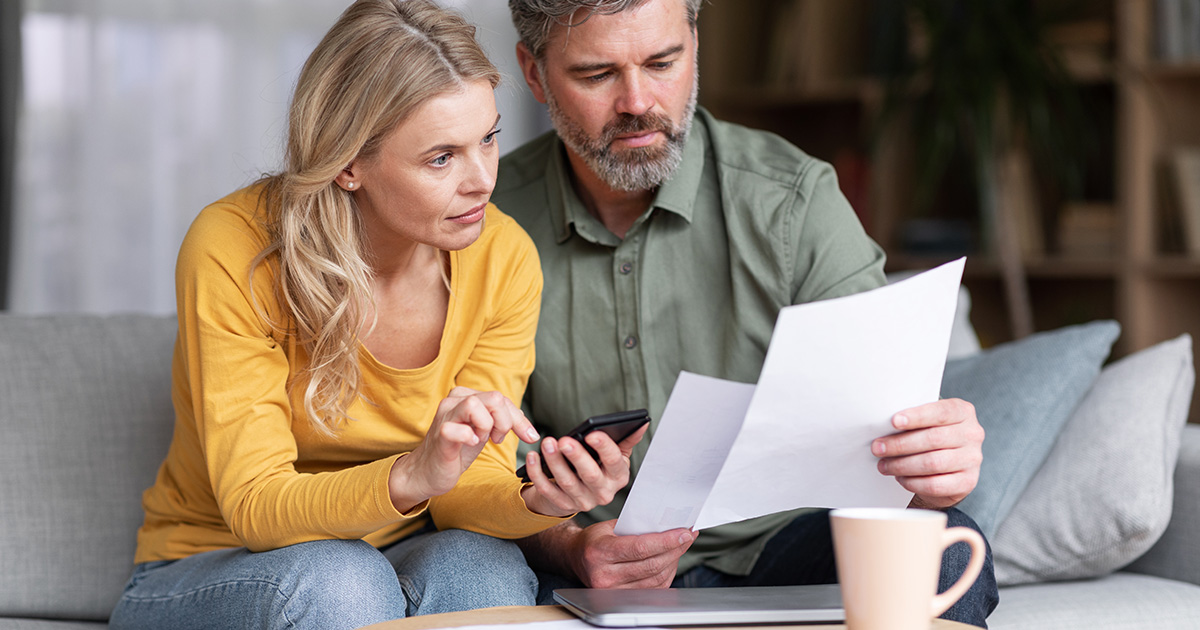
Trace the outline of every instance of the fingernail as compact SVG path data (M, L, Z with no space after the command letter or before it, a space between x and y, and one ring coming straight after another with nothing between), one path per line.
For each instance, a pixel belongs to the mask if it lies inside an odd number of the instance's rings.
M526 439L531 442L538 440L540 436L536 430L531 427L526 430L524 434Z
M542 442L542 448L545 452L550 453L554 453L556 450L556 444L554 440L548 438Z
M568 454L574 452L574 447L569 443L564 443L561 447L562 452Z
M899 414L894 417L893 423L894 427L898 429L903 428L909 424L909 419L904 414Z
M883 442L877 441L872 445L872 451L875 455L880 456L884 455L886 452L886 446Z
M679 544L686 544L692 542L693 538L690 532L679 535Z

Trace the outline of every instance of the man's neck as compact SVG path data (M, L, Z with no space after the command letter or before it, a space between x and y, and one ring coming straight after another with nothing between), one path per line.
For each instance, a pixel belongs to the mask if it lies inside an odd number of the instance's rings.
M592 172L584 160L569 150L567 151L571 180L576 192L587 211L598 220L611 232L619 238L623 239L636 220L651 206L656 190L649 190L628 192L614 190Z

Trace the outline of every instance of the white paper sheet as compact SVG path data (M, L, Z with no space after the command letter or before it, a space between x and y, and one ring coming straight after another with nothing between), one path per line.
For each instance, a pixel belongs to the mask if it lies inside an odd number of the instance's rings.
M615 527L618 534L649 533L679 527L699 529L801 507L905 506L912 497L893 478L879 474L869 443L891 432L890 417L900 410L937 400L965 258L890 285L852 296L785 308L780 312L757 387L682 372L673 390L637 478Z

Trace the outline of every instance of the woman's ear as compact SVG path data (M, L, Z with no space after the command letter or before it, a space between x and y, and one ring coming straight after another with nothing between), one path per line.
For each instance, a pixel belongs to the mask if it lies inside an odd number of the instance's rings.
M343 189L351 192L359 188L361 184L358 178L354 161L343 169L334 180L337 185Z

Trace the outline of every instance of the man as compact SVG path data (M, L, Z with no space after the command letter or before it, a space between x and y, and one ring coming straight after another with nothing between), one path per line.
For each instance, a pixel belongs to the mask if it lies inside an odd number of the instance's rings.
M538 245L545 277L542 315L537 336L537 362L525 402L532 419L549 435L561 435L588 415L645 406L658 418L680 369L742 382L756 382L780 307L841 296L882 286L884 254L866 235L837 187L832 169L774 135L719 122L697 106L697 14L701 0L509 0L520 39L516 55L533 96L547 105L556 131L536 139L502 159L494 201L523 225ZM806 509L695 532L683 529L639 536L615 536L611 530L625 498L623 492L613 503L521 542L545 589L580 583L594 587L717 586L835 582L827 512ZM871 444L881 471L915 494L911 506L947 510L952 525L975 525L954 506L974 488L978 478L983 434L970 403L945 400L898 412L892 420L897 432ZM573 440L545 440L541 451L551 470L564 470L569 460L584 478L628 456L636 472L648 445L596 435L587 439L601 457L595 464ZM976 586L944 617L982 626L997 600L990 557ZM967 554L952 551L944 558L943 581L947 585L960 575Z

